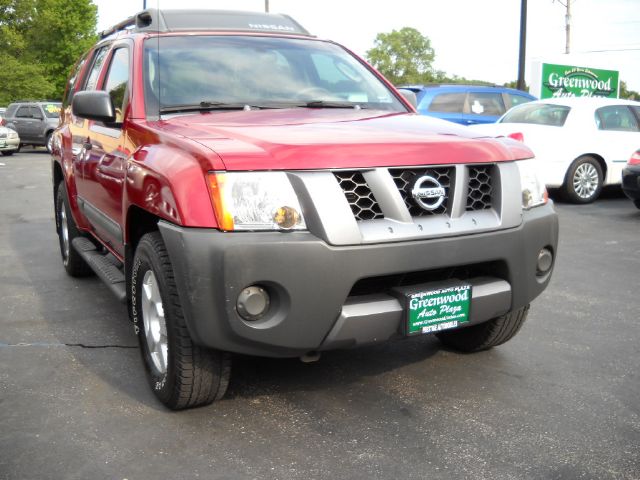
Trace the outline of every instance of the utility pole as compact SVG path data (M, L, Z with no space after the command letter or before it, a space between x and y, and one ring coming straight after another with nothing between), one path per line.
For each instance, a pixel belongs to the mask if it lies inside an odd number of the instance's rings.
M526 35L527 13L527 0L521 0L520 34L519 59L518 68L517 89L521 90L525 90L525 82L524 78L525 72L526 44Z
M265 0L265 12L268 13L269 13L269 0Z
M558 4L559 3L566 8L565 21L566 42L565 45L565 53L568 54L570 53L570 47L571 25L571 3L576 0L565 0L565 2L558 0Z

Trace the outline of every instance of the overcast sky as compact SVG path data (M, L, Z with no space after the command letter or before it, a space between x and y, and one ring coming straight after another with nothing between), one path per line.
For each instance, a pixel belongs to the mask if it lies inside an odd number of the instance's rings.
M415 28L430 39L436 54L435 67L450 74L502 84L517 78L520 0L318 0L270 0L270 12L288 13L313 34L343 44L362 56L372 47L376 34L407 26ZM621 78L633 90L640 91L640 0L572 0L572 17L571 58L565 57L565 7L553 0L529 0L527 32L527 82L530 83L531 61L538 58L555 63L619 70ZM264 11L265 0L147 0L147 7L172 8L211 8ZM143 0L93 0L99 9L98 29L102 30L142 9Z

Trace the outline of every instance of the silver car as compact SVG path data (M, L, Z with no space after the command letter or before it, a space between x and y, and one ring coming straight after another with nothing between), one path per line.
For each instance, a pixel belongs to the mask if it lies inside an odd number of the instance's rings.
M6 156L11 155L19 150L20 144L20 140L19 136L17 132L9 128L5 127L0 127L0 153Z
M3 121L3 125L16 131L20 138L21 145L27 145L46 146L49 151L51 151L51 136L53 132L58 125L61 107L61 103L57 102L44 101L32 102L16 102L9 105L4 115Z

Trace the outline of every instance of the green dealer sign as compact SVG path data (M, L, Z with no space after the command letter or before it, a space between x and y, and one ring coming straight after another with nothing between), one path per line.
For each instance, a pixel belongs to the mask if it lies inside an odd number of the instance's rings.
M541 63L537 69L539 73L535 79L541 83L532 82L532 93L538 92L540 98L574 97L602 97L617 98L619 89L619 72L586 67Z

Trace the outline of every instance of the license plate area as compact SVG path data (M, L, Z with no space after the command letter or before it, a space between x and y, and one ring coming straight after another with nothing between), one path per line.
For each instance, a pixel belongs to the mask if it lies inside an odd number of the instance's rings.
M463 326L470 321L470 313L472 293L472 286L466 283L440 285L425 285L409 289L403 289L395 292L403 302L404 312L403 333L408 336L433 333Z

